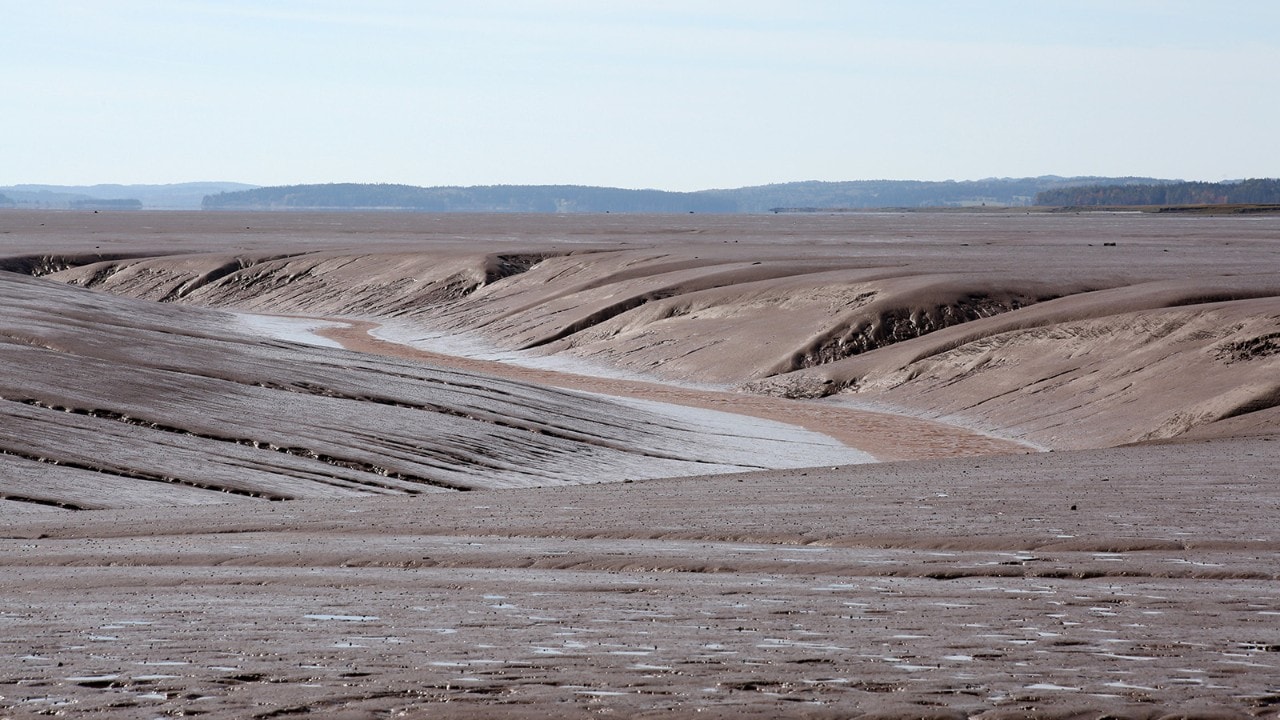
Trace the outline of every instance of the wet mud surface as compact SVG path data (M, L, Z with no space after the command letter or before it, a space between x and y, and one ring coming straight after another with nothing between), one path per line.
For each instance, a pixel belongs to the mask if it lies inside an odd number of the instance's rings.
M1030 469L1023 458L966 459L548 489L492 491L434 498L372 499L176 509L160 520L117 510L11 522L3 546L3 696L14 710L91 717L135 712L242 717L345 713L337 716L590 716L847 717L874 711L902 717L947 714L987 717L1154 717L1198 711L1270 716L1280 695L1280 541L1272 522L1280 494L1263 476L1280 458L1273 441L1218 441L1200 446L1039 455Z
M319 329L316 333L352 350L394 357L400 357L547 386L571 388L616 397L630 397L726 412L794 424L829 436L868 453L881 461L1028 452L1028 445L953 425L901 414L862 410L829 402L810 402L752 394L534 368L496 361L441 354L401 343L390 342L377 338L378 323L352 320Z

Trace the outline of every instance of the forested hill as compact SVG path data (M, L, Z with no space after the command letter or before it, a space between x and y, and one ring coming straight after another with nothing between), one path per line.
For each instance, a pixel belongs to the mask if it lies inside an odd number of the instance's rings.
M899 208L1031 205L1038 192L1066 186L1174 182L1143 178L1068 178L1046 176L1035 178L1005 178L970 181L889 181L801 182L693 192L676 192L567 185L516 186L430 187L390 184L331 184L266 187L208 195L201 206L207 210L396 210L438 212L524 212L541 213L578 212L681 213L694 212L721 213Z
M1052 189L1040 192L1036 197L1036 205L1076 207L1107 206L1157 206L1238 204L1247 205L1280 204L1280 179L1250 179L1236 182L1211 183L1203 182L1184 182L1169 184L1092 185Z
M1052 188L1084 184L1115 184L1167 182L1150 178L1121 178L1040 176L1032 178L996 178L968 181L887 181L883 180L832 182L810 181L739 188L731 190L710 190L704 192L730 199L740 212L748 212L896 208L963 207L1018 207L1031 205L1037 193Z
M685 212L734 212L735 208L724 199L697 193L688 193L579 186L530 186L422 187L392 184L321 184L267 187L235 192L226 192L205 197L202 207L207 210L279 210L312 209L351 210L363 209L406 210L429 212L517 212L540 213L612 211L650 213Z
M61 185L27 184L0 187L0 191L10 202L0 201L0 207L49 210L86 209L198 210L205 195L212 193L246 189L256 186L229 182L188 182L171 184L129 185L112 184L84 185ZM119 204L127 200L127 205Z

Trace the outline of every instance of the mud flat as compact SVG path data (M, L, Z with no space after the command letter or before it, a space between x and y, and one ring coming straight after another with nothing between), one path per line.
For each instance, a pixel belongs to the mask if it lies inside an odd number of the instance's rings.
M1280 697L1280 540L1275 531L1277 442L1219 442L888 464L410 498L265 503L10 517L2 542L3 696L15 713L54 711L81 718L203 712L219 718L311 713L343 717L513 717L564 716L850 717L872 712L895 717L1272 717Z
M336 717L1274 717L1280 709L1280 477L1280 287L1280 218L942 214L757 217L547 217L278 214L0 212L0 354L0 496L0 705L6 715L279 717L306 713ZM537 368L436 352L400 342L446 331L540 364ZM232 312L318 318L264 325ZM851 445L893 462L848 464ZM612 367L611 378L564 370ZM318 333L346 348L314 345Z

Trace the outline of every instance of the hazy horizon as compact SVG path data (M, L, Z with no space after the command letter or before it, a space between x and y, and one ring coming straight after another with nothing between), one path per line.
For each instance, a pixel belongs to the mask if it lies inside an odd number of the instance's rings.
M394 183L375 180L356 183L338 180L323 180L305 183L289 183L267 184L247 182L239 180L204 179L175 181L166 183L123 183L110 181L90 183L52 183L14 182L0 187L53 188L136 187L152 187L157 188L187 185L240 185L257 188L299 185L336 185L353 184L376 185L405 185L428 188L443 187L475 188L508 186L515 187L591 187L607 189L671 192L694 192L742 189L811 183L878 183L882 182L965 183L1027 179L1043 177L1062 177L1066 179L1085 176L1063 176L1053 173L1041 173L1036 175L1019 177L1005 176L995 176L980 178L906 178L899 180L891 180L883 178L849 178L838 180L820 180L812 179L788 180L755 184L675 190L659 187L630 187L591 185L579 183L492 183L421 185L410 183ZM1231 178L1209 181L1196 178L1150 178L1157 180L1187 182L1234 182L1247 180L1252 178ZM1106 178L1133 177L1147 177L1127 174Z
M1280 101L1263 91L1280 59L1280 5L1259 1L1129 0L1048 5L999 0L899 4L816 0L780 6L762 1L595 3L578 0L484 0L468 4L382 0L358 4L286 0L263 7L251 2L119 0L109 3L2 1L6 15L0 38L7 141L0 185L168 184L213 178L263 186L330 182L391 183L423 186L570 185L687 191L808 181L988 179L1042 176L1134 176L1207 181L1280 176L1280 148L1270 137Z

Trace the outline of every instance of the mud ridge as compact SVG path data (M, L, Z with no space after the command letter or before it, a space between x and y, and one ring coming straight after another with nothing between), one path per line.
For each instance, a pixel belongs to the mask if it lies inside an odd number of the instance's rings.
M55 255L47 254L25 255L0 258L0 270L35 277L40 277L67 270L100 263L163 256L165 253L148 253L144 254L128 253L118 253L112 254L95 253L91 254L77 254Z
M1267 389L1260 391L1253 397L1220 415L1216 420L1224 420L1238 417L1266 410L1280 406L1280 384L1276 384Z
M199 489L273 501L284 501L294 499L290 496L264 493L226 486L209 484L170 476L164 476L101 466L85 463L48 457L11 448L0 448L0 454L40 463L55 465L91 472L95 472L122 478L150 482L181 485Z
M0 397L0 401L7 400L38 408L119 422L127 425L146 428L162 432L250 447L313 460L332 466L406 482L457 491L470 491L470 487L426 477L398 472L370 462L344 459L305 448L280 446L273 443L249 439L219 436L134 418L115 411L95 409L72 408L45 403L34 399L9 399ZM414 490L367 481L343 478L346 482L416 495ZM463 461L469 464L485 465L465 458L445 455L442 459ZM487 466L491 469L499 469L494 466Z
M714 465L719 464L713 461L696 459L650 451L641 451L622 443L602 440L595 436L559 428L549 425L541 426L500 419L489 413L478 411L465 411L436 405L407 403L400 401L372 396L357 396L343 394L333 390L303 383L292 385L282 385L258 381L250 384L257 387L316 395L338 399L367 402L405 409L429 412L493 425L499 427L521 431L565 441L583 444L658 459ZM765 468L754 466L743 466L761 469ZM501 469L490 465L489 469Z
M520 346L518 350L531 350L563 339L608 321L613 318L652 302L673 297L678 293L674 291L654 291L631 297L598 310L585 317L572 323L549 335L531 341Z
M240 258L236 258L202 274L195 278L175 288L157 301L161 302L173 302L181 299L198 289L246 268L252 264Z
M502 254L490 255L485 258L483 270L483 284L488 285L503 279L528 272L553 254L533 253L531 254Z
M90 509L69 502L28 496L18 495L10 493L6 494L0 494L0 501L7 501L27 503L58 508L71 511L80 511Z
M457 570L470 569L526 569L596 573L717 575L756 574L859 578L908 578L934 580L943 582L966 579L1069 580L1123 579L1130 580L1193 580L1216 581L1246 580L1270 582L1280 578L1276 573L1247 570L1187 569L1152 570L1139 567L1116 569L1099 566L1048 568L1043 569L1015 566L933 569L926 567L886 567L882 565L839 562L811 562L798 567L791 563L772 561L748 561L712 563L689 560L674 561L669 558L634 556L609 560L588 554L536 558L433 559L364 558L354 557L341 560L337 565L346 568L433 568Z

